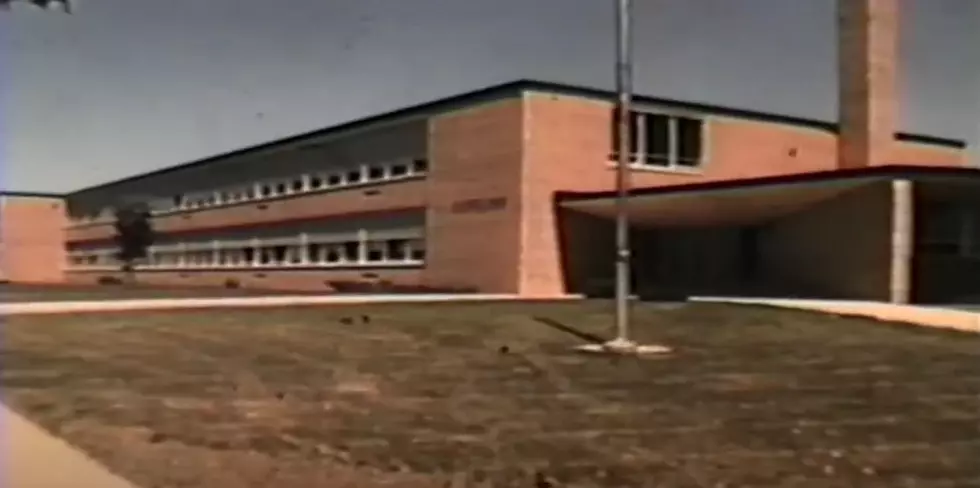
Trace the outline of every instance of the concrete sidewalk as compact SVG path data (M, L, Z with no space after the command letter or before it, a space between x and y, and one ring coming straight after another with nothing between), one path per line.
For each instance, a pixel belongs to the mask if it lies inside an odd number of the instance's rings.
M111 473L99 464L57 437L53 436L0 404L0 427L3 439L3 457L0 472L0 486L7 488L73 488L77 487L118 488L137 488L132 484Z
M242 297L140 299L115 300L23 302L0 303L0 314L7 316L14 315L127 311L190 309L245 308L321 305L425 303L503 301L519 301L527 298L514 295L500 294L372 294L368 295L329 295L315 296L303 295L295 296L285 295Z
M690 301L697 302L757 305L790 308L836 314L861 316L882 321L894 321L936 328L942 328L974 333L980 333L980 311L959 307L947 307L912 305L901 305L882 302L837 300L820 300L730 297L691 297Z

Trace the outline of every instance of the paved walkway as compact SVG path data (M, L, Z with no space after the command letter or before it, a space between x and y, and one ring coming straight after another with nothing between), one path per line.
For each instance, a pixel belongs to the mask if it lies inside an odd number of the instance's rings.
M368 294L364 295L278 295L246 297L195 298L144 299L39 302L7 303L0 304L0 315L42 314L150 310L234 308L345 304L386 303L422 303L521 300L527 298L505 294L397 294L391 295Z
M3 465L0 469L0 486L7 488L70 488L81 487L104 488L136 488L133 484L113 474L81 452L75 449L60 439L48 433L0 404L0 426L3 438Z
M899 305L883 302L836 300L779 299L773 298L710 297L692 297L691 301L706 302L763 305L816 311L836 314L855 315L886 321L895 321L930 327L952 329L967 332L980 333L980 309L953 306L947 307L911 305Z

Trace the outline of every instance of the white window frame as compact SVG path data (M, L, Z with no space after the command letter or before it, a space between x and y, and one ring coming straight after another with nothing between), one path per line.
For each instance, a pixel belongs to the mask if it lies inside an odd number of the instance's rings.
M637 139L636 143L637 151L630 154L630 168L634 170L677 173L701 173L710 159L709 154L710 138L709 134L711 121L702 115L656 110L647 110L642 108L633 111L631 115L635 120ZM679 164L680 131L679 124L679 119L690 119L700 123L700 153L696 164ZM646 125L650 117L666 117L668 134L668 146L666 155L654 155L648 154L648 140L646 132ZM667 164L658 164L647 161L650 156L666 156ZM616 147L610 154L616 154L620 148ZM611 166L615 167L618 161L611 161Z

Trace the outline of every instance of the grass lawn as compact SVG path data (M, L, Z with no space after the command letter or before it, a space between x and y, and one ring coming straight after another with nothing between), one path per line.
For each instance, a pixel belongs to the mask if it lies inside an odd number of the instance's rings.
M775 309L713 305L659 306L644 303L635 309L638 338L675 347L673 355L652 360L586 356L568 350L582 339L534 318L543 317L586 334L606 333L611 323L610 303L386 305L239 311L12 317L5 322L0 347L4 401L144 487L185 487L444 486L452 478L456 486L709 487L980 487L980 336Z

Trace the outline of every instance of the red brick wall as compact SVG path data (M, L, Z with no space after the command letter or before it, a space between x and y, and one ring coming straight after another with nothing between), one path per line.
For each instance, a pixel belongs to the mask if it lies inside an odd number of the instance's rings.
M3 278L12 282L31 283L57 283L63 281L66 258L64 243L65 236L64 231L67 220L63 201L57 198L10 196L3 196L4 203L0 217L0 234L3 244L2 255L0 263Z
M891 164L893 154L896 150L893 138L898 120L898 87L899 10L898 0L838 0L839 100L841 135L839 141L840 167L861 167Z
M425 285L441 288L477 288L484 292L513 293L521 292L519 275L521 218L523 199L521 192L523 127L521 99L513 99L475 107L439 116L433 119L430 126L430 170L427 182L427 262L423 280Z
M944 148L906 142L899 142L892 154L891 164L919 166L966 166L969 162L969 153L964 150L953 148Z

